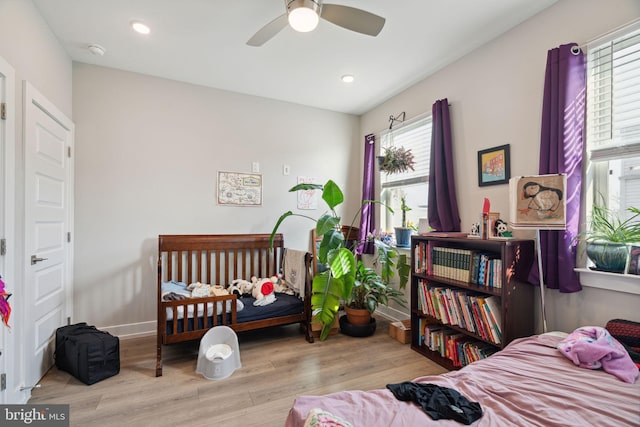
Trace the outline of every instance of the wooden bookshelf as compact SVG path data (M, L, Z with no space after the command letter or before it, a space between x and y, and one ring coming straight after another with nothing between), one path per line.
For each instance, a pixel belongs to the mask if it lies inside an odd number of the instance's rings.
M459 369L460 365L499 350L516 338L532 335L534 331L534 288L526 281L534 260L534 241L520 239L496 240L421 235L412 237L411 246L411 348L421 354L450 370ZM426 328L435 330L429 336L432 340L423 335ZM491 314L490 305L497 311L498 320ZM448 339L450 351L443 354ZM489 306L487 298L492 298Z

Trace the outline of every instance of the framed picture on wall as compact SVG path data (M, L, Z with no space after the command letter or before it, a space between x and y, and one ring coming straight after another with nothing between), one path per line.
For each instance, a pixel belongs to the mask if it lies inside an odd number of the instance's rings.
M478 186L488 186L508 183L510 176L510 145L506 144L488 149L478 151Z

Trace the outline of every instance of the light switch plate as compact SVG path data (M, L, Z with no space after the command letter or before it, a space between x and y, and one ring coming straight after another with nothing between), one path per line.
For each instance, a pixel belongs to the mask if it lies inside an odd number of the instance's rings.
M259 162L252 162L252 171L253 173L257 173L260 172L260 167Z
M285 165L287 164L283 165L283 175L287 176L288 175L290 174L290 165Z

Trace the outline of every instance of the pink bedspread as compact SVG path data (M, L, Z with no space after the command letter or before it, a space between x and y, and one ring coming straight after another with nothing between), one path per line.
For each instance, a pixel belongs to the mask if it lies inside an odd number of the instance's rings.
M470 400L479 402L483 410L483 416L472 426L538 426L542 427L627 426L640 427L640 379L631 385L602 370L588 370L576 366L555 348L561 338L551 336L535 336L516 340L500 352L487 359L472 364L459 371L455 371L441 375L420 377L412 381L430 383L455 389ZM352 423L355 427L412 426L435 426L446 427L463 425L451 420L432 421L417 405L396 400L388 389L366 391L345 391L322 396L301 396L296 399L286 421L286 427L302 427L310 409L318 407L337 415ZM399 378L397 382L407 380Z

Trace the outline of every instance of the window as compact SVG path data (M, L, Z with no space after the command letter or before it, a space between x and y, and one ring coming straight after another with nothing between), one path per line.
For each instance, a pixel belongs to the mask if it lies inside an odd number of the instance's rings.
M609 209L619 212L622 216L626 215L626 208L632 206L640 207L640 22L636 23L603 39L597 40L587 46L587 72L588 76L587 89L587 147L589 158L587 163L589 188L587 213L594 202L600 204L604 201Z
M432 123L431 116L406 122L399 128L385 132L380 135L381 146L379 154L384 154L384 147L401 146L406 149L410 149L414 156L414 170L401 173L387 175L384 171L380 173L381 192L380 201L391 207L395 213L390 213L384 208L380 210L380 229L391 232L393 228L402 226L401 197L405 196L405 204L412 209L406 213L406 220L417 227L418 218L427 218L428 182L430 159L430 147Z

